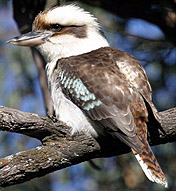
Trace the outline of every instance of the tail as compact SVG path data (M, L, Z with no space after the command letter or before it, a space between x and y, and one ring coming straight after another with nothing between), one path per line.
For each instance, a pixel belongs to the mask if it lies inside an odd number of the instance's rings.
M168 188L168 185L167 180L161 168L156 159L150 147L146 141L141 153L139 154L137 154L132 148L132 152L136 155L135 156L144 172L147 177L150 181L155 182L164 186L167 188Z
M148 143L147 138L147 126L146 122L148 121L148 112L145 105L144 101L139 97L139 98L136 102L132 103L131 104L130 108L132 113L134 117L134 121L137 129L137 136L139 140L140 140L142 144L142 148L141 152L138 152L133 149L132 150L132 151L134 154L139 163L145 174L150 181L155 182L164 186L167 188L168 186L167 180L156 159ZM157 114L157 110L154 108L156 110L155 114L156 112Z

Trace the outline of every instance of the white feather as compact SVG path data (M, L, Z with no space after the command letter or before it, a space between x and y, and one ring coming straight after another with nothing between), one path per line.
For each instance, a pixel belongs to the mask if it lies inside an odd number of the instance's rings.
M62 6L52 9L45 14L44 15L45 20L46 24L51 23L59 24L65 26L85 26L86 30L87 36L83 38L79 38L71 34L56 35L51 37L44 43L38 46L38 47L42 53L45 57L48 63L54 60L67 57L74 56L89 52L100 48L109 46L109 44L105 38L100 34L99 29L99 25L96 18L88 12L87 12L80 8L74 5L68 5L66 6Z
M144 172L147 177L150 181L155 182L164 186L167 188L168 188L168 184L166 180L164 181L163 179L163 181L154 175L152 172L145 163L144 163L139 154L136 154L135 156Z
M59 6L57 7L48 12L45 16L45 19L47 23L59 23L60 25L67 26L81 26L86 24L87 25L90 27L97 28L98 30L99 26L99 25L96 18L91 14L83 9L73 4L69 4L71 5Z
M48 67L48 66L52 66L56 64L54 63L48 63L47 66L47 71L49 85L52 84L50 88L50 91L51 95L54 105L54 109L57 117L66 124L66 125L72 127L71 134L77 133L82 131L88 135L92 135L93 137L97 137L98 135L95 129L96 127L95 123L89 120L84 114L80 108L75 105L75 104L65 97L65 96L62 92L62 91L58 86L58 82L56 74L53 73L53 67Z
M89 31L88 34L89 35L85 38L76 38L75 36L67 34L53 37L44 43L38 46L39 49L44 56L48 63L49 62L50 62L57 59L64 58L72 56L74 56L89 52L100 48L109 46L109 45L105 38L104 39L101 35L94 31Z

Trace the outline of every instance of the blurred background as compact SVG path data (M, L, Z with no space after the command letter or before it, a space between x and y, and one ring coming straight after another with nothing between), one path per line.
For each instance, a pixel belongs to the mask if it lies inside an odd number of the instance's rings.
M144 67L146 71L153 90L153 101L159 111L161 111L172 107L176 107L176 9L176 0L169 0L149 1L129 0L124 1L118 0L83 0L76 3L82 7L94 14L98 19L107 38L111 46L127 52L136 57ZM9 39L20 34L31 30L31 24L33 19L37 13L45 8L60 4L68 3L68 1L44 0L38 0L34 1L30 0L0 0L0 105L18 109L23 111L36 113L42 116L46 116L46 110L52 113L52 109L45 86L41 88L40 83L43 79L41 72L36 69L41 67L44 68L45 63L37 62L38 54L37 50L22 47L18 47L4 43ZM149 182L143 173L133 155L129 153L121 156L103 159L94 159L95 163L102 168L99 171L92 168L87 162L58 171L44 177L33 180L29 182L3 189L5 191L70 191L155 191L161 191L165 190L162 186ZM170 191L176 191L176 143L169 143L168 144L156 146L152 148L160 164L168 179ZM37 140L26 136L13 133L0 132L0 158L17 152L35 147L41 143Z

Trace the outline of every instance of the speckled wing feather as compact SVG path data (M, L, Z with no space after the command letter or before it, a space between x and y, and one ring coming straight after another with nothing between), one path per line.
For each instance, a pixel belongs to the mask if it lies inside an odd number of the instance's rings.
M109 48L110 53L111 51L113 55L113 59L116 60L116 63L120 70L126 77L126 78L128 81L137 91L145 100L148 103L152 110L153 114L158 121L160 121L160 117L159 114L152 101L152 90L148 80L148 78L145 72L145 71L141 65L138 61L138 60L133 57L133 56L121 51L120 50L118 55L117 53L116 55L116 49L113 49L112 52ZM119 55L120 54L121 54L120 58Z
M104 56L101 50L82 55L59 60L59 71L58 75L60 79L60 84L65 95L70 99L77 105L84 110L87 115L93 120L95 120L108 130L114 133L120 139L132 148L138 151L142 150L141 149L141 143L138 139L136 135L136 129L133 117L129 107L131 102L136 99L137 94L130 85L127 80L124 74L120 70L109 51L107 48L108 52L104 51Z

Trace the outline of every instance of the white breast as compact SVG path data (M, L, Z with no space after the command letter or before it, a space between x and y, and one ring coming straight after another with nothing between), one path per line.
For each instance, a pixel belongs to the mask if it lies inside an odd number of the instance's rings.
M51 75L48 75L48 81L50 87L50 91L54 106L54 108L56 115L57 118L65 123L66 125L71 127L72 128L71 133L73 134L82 131L88 135L88 134L93 136L96 137L98 136L96 131L95 130L92 125L94 123L88 119L84 114L81 109L68 99L66 98L61 89L59 86L59 82L56 79L57 76L56 75L53 71L52 75L48 70L47 72L48 74L50 73Z

